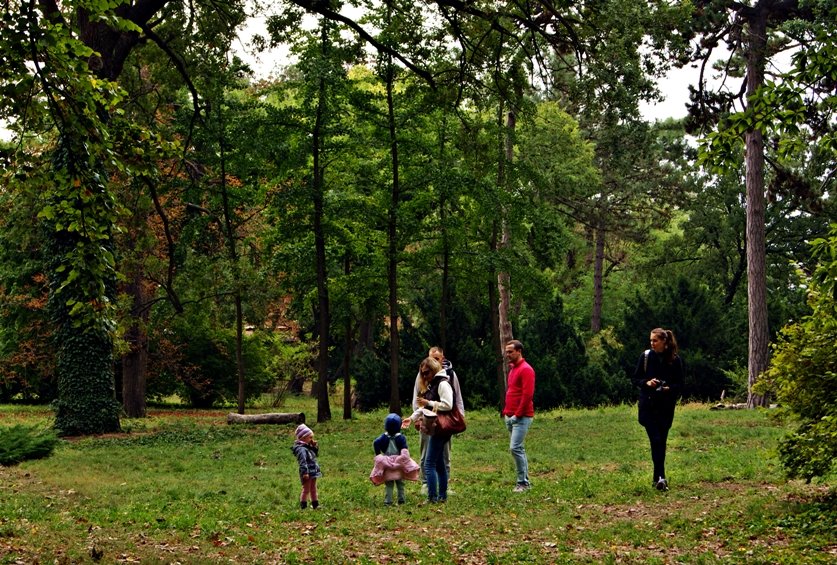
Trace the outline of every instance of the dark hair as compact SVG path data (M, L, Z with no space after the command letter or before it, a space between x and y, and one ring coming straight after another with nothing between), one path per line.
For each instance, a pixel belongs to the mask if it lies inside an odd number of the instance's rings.
M523 352L523 343L518 340L510 340L505 344L508 345L512 345L515 350L518 351Z
M676 339L672 331L661 328L654 328L650 333L658 338L662 339L665 344L665 349L663 353L663 357L667 363L671 363L677 356L679 351Z

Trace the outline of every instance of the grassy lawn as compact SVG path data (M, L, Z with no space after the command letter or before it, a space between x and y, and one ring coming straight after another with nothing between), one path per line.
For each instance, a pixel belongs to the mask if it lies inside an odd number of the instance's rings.
M762 411L710 411L707 406L694 404L679 407L669 442L668 468L671 490L665 494L652 489L649 447L632 406L588 410L562 410L537 414L527 440L533 489L527 493L513 495L514 473L505 429L495 412L468 412L469 431L453 441L451 495L446 505L423 506L418 483L409 483L406 506L383 507L383 488L371 485L372 441L382 430L383 410L342 421L339 400L333 402L334 421L314 424L315 400L290 398L283 411L305 411L320 443L320 510L298 509L300 486L291 447L293 426L227 426L224 411L153 409L147 419L122 421L127 433L116 436L62 441L52 457L0 469L0 563L257 563L837 563L837 478L813 485L785 481L772 450L786 429ZM48 423L52 414L45 408L1 406L0 425ZM412 429L407 436L414 458L418 459L418 434Z

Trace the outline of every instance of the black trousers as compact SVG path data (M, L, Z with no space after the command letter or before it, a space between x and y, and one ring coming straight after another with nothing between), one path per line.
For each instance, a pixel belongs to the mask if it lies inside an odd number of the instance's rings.
M652 460L654 469L652 481L656 482L661 477L666 478L665 469L666 448L667 438L670 427L666 426L659 422L648 422L645 427L650 443Z

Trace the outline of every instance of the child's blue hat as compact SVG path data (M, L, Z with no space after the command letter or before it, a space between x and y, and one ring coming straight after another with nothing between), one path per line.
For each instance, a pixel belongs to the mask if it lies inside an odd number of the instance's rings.
M399 414L391 413L386 416L384 423L384 426L387 433L391 435L395 435L401 431L402 420Z

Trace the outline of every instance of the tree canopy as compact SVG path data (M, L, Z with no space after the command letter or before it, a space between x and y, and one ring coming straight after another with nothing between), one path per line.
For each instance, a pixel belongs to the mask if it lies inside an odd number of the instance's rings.
M590 406L632 399L628 377L652 327L669 327L677 335L688 370L686 397L705 400L740 394L763 399L786 395L785 350L780 346L770 388L752 388L770 362L767 345L781 327L793 322L778 343L787 344L822 320L823 302L806 295L810 278L824 269L823 244L834 210L834 13L830 2L594 2L507 4L448 2L238 2L147 0L100 2L7 2L0 39L0 117L14 136L0 146L3 168L0 201L0 400L55 401L57 430L66 435L115 431L122 416L142 417L146 402L176 395L198 407L232 402L241 413L261 394L317 393L319 421L331 418L328 391L343 383L343 415L386 404L394 412L409 403L416 367L431 345L441 345L454 363L469 406L493 406L503 397L502 340L521 338L539 377L538 406ZM732 53L721 71L748 80L739 96L698 86L689 120L649 123L639 112L640 103L659 98L655 82L673 66L701 60L708 69L723 41ZM259 15L268 23L253 48L285 47L291 56L273 77L256 76L234 47L249 18ZM787 46L794 50L792 67L775 79L763 70L774 54ZM703 130L699 149L689 136Z

